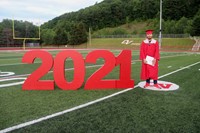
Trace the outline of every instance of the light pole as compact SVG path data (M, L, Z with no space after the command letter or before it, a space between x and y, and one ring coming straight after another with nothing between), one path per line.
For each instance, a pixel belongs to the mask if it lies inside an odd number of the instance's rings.
M162 0L160 0L160 23L159 36L159 46L161 50L162 38Z

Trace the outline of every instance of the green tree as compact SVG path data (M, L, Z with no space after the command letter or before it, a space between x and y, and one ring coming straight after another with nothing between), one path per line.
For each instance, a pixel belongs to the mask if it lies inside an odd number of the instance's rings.
M52 44L54 43L54 39L56 34L54 30L50 29L46 29L42 30L41 34L41 38L44 44L49 44L47 45Z
M176 28L176 33L179 34L187 33L186 32L187 30L190 25L189 24L189 20L187 18L183 17L181 19L177 21L175 27L176 27L175 30Z
M2 35L3 31L3 27L1 21L0 24L0 44L3 44Z
M172 20L171 21L169 20L165 21L164 20L163 27L163 33L168 34L172 34L176 32L175 25L176 25L176 21Z
M125 29L117 28L117 29L113 31L112 35L123 35L127 34L126 30Z
M159 7L158 9L159 6L157 1L153 0L141 0L141 9L142 9L140 13L141 14L143 15L141 17L144 19L150 19L155 18L155 17L157 13L158 11L159 13Z
M54 39L54 43L58 45L58 46L61 45L66 45L68 42L68 35L66 31L61 27L57 27L55 33Z
M59 23L58 22L55 28L54 27L55 32L54 43L58 45L65 45L69 43L69 32L71 31L73 22L66 21L64 20L60 20Z
M75 23L73 24L70 32L69 33L69 44L76 45L87 42L87 32L83 23L81 22L79 23Z
M194 36L200 36L200 9L197 14L195 16L193 20L192 27L191 35Z

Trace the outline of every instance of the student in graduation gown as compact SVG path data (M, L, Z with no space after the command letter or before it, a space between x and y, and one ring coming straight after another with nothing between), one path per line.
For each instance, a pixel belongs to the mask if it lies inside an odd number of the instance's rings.
M146 88L150 86L150 79L153 79L154 81L154 87L160 89L159 85L157 84L158 76L158 62L160 58L159 50L159 46L158 41L157 41L151 37L153 37L153 30L146 30L146 39L142 41L142 42L140 46L140 60L142 60L141 76L141 80L146 80L146 84L145 84L144 88ZM154 58L151 65L147 64L147 62L146 57L149 56Z

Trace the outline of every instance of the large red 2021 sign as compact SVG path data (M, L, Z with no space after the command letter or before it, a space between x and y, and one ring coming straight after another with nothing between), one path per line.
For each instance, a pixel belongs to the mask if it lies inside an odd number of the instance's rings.
M25 81L22 87L23 90L54 90L54 81L58 87L63 90L77 90L83 85L86 72L85 67L85 63L90 63L95 64L98 58L103 58L105 61L103 66L91 75L87 80L84 86L84 89L89 90L105 89L126 88L134 87L134 80L131 79L131 50L123 50L117 57L111 52L107 50L96 50L92 51L87 55L85 59L83 57L78 51L74 50L65 50L58 53L54 59L51 54L46 51L38 50L34 50L26 53L25 54L22 59L22 62L32 64L36 58L40 58L42 62L41 66L30 75ZM74 79L70 82L67 81L67 73L65 73L65 63L68 58L72 58L74 69ZM119 79L102 79L107 75L117 66L120 66ZM49 72L53 67L53 72L54 80L40 80L43 76Z

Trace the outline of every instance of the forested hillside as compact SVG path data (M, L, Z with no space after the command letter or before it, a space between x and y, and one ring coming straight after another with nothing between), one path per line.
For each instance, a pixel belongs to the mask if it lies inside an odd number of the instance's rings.
M61 38L62 33L69 36L70 38L70 25L72 24L76 25L80 23L82 24L86 31L88 31L89 27L94 31L108 27L116 27L120 25L127 24L131 23L131 22L135 21L140 23L148 21L150 19L151 23L149 23L149 27L155 28L155 32L159 32L159 22L160 0L104 0L103 2L97 3L93 6L88 7L80 10L76 12L67 13L60 16L44 24L41 28L47 29L45 33L47 37L48 36L58 36ZM163 0L163 33L170 34L182 34L187 33L193 35L200 35L199 29L200 29L200 0ZM66 39L59 41L65 43L71 39ZM133 31L131 33L137 33L139 32ZM61 33L57 30L58 30L63 32ZM116 33L122 33L121 31ZM76 37L77 40L80 37ZM49 41L53 43L53 40ZM72 39L71 43L74 41ZM55 31L55 34L52 32Z
M87 33L90 27L93 32L102 29L110 27L117 27L121 25L133 23L147 23L147 27L154 28L155 32L159 32L159 22L160 0L105 0L101 2L94 5L78 11L74 12L67 13L57 17L47 22L41 26L42 31L41 32L41 43L46 44L80 44L87 41ZM170 34L182 34L187 33L193 36L200 36L200 0L163 0L163 33ZM127 32L126 31L123 33L136 34L141 33L138 29L137 31ZM2 32L2 28L0 27L0 32ZM119 34L123 32L115 32ZM141 30L144 30L143 27L141 27ZM1 27L1 22L0 26Z
M67 13L52 20L45 24L44 23L44 28L54 28L58 23L62 21L77 22L83 22L87 27L89 26L96 30L96 29L100 29L106 27L111 27L126 23L128 21L132 21L137 19L144 20L156 18L159 18L159 10L160 0L104 0L103 2L96 4L93 6L80 10L76 12ZM189 18L193 18L197 12L200 7L200 3L199 0L163 0L163 19L166 20L178 20L183 17Z

